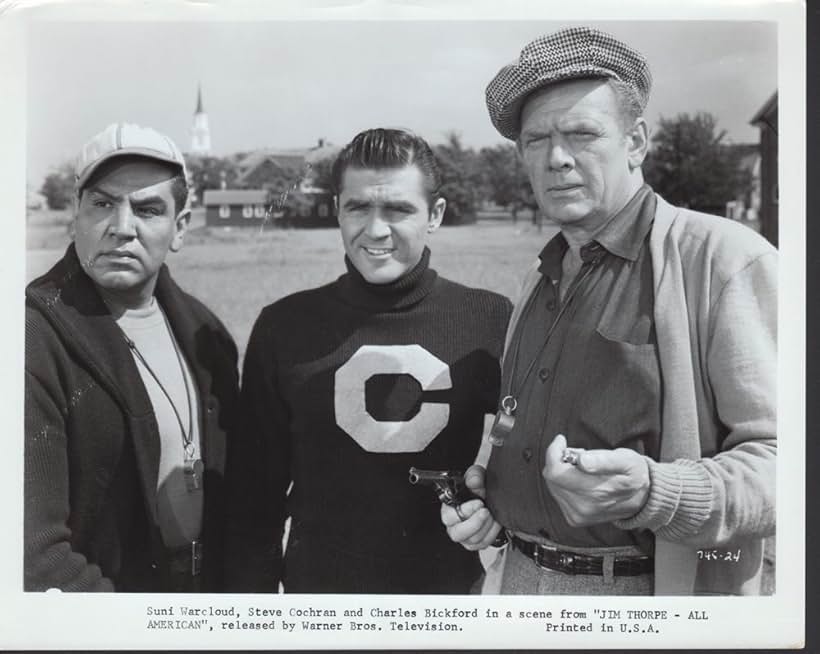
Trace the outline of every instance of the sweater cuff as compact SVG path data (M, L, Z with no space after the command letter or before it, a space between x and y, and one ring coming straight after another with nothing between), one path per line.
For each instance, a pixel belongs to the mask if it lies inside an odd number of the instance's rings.
M630 518L614 521L616 527L627 530L643 528L652 530L658 536L666 540L675 541L697 533L711 513L713 492L711 481L704 467L694 460L680 459L670 463L659 463L647 457L650 479L650 491L646 502L641 510Z

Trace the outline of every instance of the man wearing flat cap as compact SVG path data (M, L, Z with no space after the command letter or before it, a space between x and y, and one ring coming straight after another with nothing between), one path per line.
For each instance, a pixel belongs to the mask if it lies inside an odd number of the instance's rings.
M164 264L168 252L180 250L189 219L185 162L172 140L154 130L130 124L112 124L89 141L78 156L74 197L74 238L60 262L26 288L24 590L163 592L217 591L221 589L222 479L227 435L238 396L237 354L234 342L219 320L201 303L178 287Z
M469 549L480 549L507 537L508 545L488 572L484 592L544 594L759 594L763 539L775 531L776 395L776 250L757 234L729 220L670 206L644 183L641 168L648 146L648 129L643 116L652 81L644 56L612 36L593 29L571 27L527 44L516 62L503 68L486 88L491 121L502 135L516 142L542 213L561 227L526 278L509 326L502 371L502 389L487 470L474 466L467 472L467 484L484 499L463 503L460 514L443 505L442 518L452 539Z

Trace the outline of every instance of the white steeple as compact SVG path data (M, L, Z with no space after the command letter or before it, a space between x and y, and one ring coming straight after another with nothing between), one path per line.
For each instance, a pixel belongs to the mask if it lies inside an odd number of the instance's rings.
M191 130L191 154L210 155L211 145L210 134L207 114L204 112L202 100L201 85L198 85L197 107L193 118L193 122Z

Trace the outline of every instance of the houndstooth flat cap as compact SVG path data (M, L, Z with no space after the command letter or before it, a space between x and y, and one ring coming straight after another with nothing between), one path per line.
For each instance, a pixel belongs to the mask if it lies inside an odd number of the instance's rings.
M561 80L594 77L611 77L630 85L636 90L642 109L646 107L651 87L651 74L646 61L642 54L609 34L595 29L583 27L573 27L540 37L525 46L518 60L502 68L489 84L486 90L486 102L492 123L500 133L508 139L515 140L520 132L520 114L524 99L534 91Z

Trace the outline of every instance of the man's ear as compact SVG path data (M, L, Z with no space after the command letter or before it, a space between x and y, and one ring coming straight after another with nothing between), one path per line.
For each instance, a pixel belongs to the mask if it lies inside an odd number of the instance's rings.
M643 116L636 119L631 129L627 132L626 136L628 144L628 163L631 171L640 167L645 159L648 152L649 144L649 128Z
M431 209L428 221L427 232L430 233L434 232L441 225L446 208L446 200L440 196L434 203Z
M334 215L336 216L337 223L338 223L339 215L339 196L335 193L332 198Z
M186 208L181 211L176 217L175 222L175 233L169 249L173 252L178 252L182 246L184 237L190 222L191 213L190 209Z
M80 205L82 190L78 191L74 191L72 194L72 199L71 204L73 229L76 230L76 222L79 215Z

